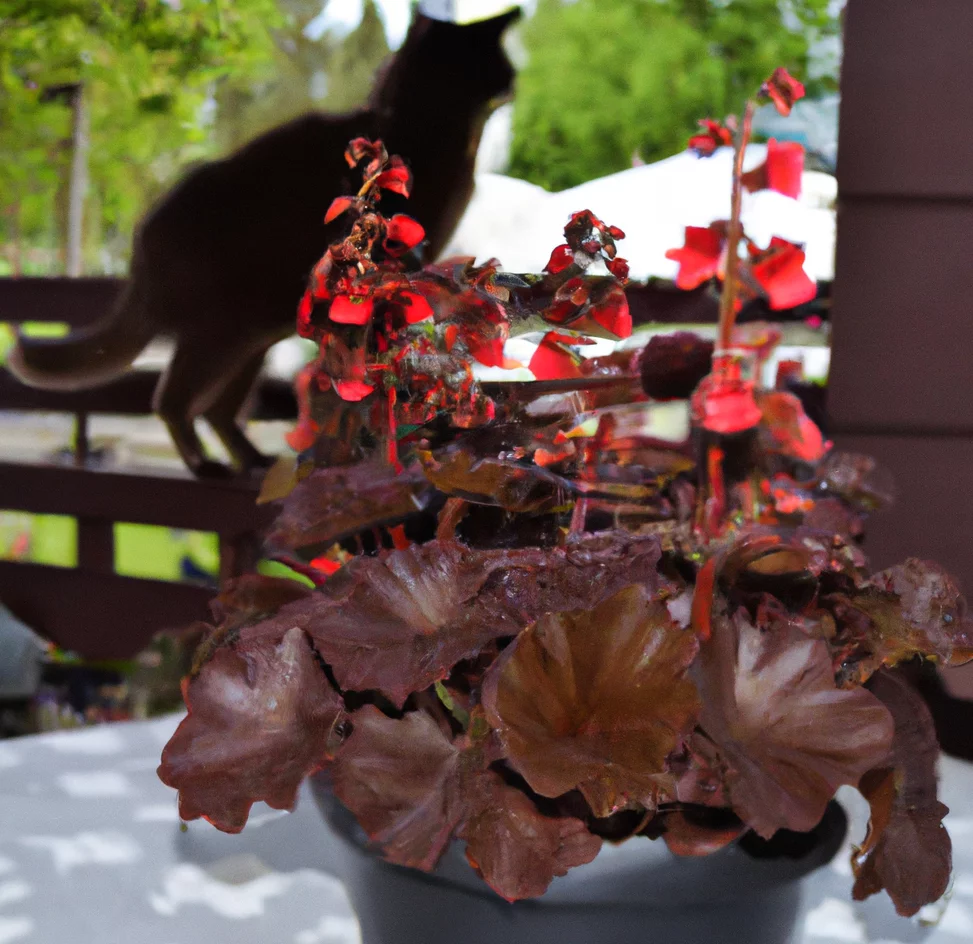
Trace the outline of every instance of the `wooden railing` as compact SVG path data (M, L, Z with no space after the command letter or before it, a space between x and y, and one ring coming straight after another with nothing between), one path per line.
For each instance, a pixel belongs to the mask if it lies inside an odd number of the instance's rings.
M89 457L88 422L93 414L149 415L157 372L136 371L97 389L70 393L29 389L0 369L0 410L68 413L75 417L75 443L72 457L32 462L10 461L0 443L0 508L39 514L70 515L77 520L77 566L70 568L0 560L0 601L45 637L88 658L117 658L135 655L160 629L183 626L207 616L211 590L197 586L118 575L114 567L114 524L124 522L215 532L219 536L221 577L237 574L253 564L259 553L259 533L270 513L255 504L257 489L255 481L199 481L184 473L135 468L104 468ZM0 279L0 322L61 322L76 327L92 323L111 306L121 289L123 281L109 278ZM681 292L663 282L628 289L634 322L705 323L716 321L718 303L710 291ZM253 419L287 419L297 415L293 394L286 383L265 381L251 413ZM824 287L815 312L826 317L829 291ZM757 307L749 312L751 319L769 315ZM797 311L784 318L802 318L808 311Z
M31 627L60 645L92 659L129 657L142 649L157 631L206 618L212 591L200 586L124 576L115 573L114 525L122 522L215 532L219 536L221 577L240 572L253 563L259 552L259 531L267 523L268 509L256 506L257 484L252 480L198 481L186 473L154 469L100 467L88 454L87 424L91 414L148 415L157 372L137 371L98 389L69 393L26 388L5 371L0 371L0 410L71 413L75 418L75 445L71 457L27 462L10 460L0 444L0 508L38 514L69 515L77 520L77 564L72 569L17 561L0 561L0 600ZM63 322L75 327L91 323L110 306L123 283L112 279L0 279L0 321L17 324L26 321ZM252 417L283 420L294 416L294 399L287 384L267 381L259 391Z

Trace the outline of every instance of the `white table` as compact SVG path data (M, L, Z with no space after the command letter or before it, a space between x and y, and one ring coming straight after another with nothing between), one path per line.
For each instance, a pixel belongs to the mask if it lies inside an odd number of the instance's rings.
M358 944L358 926L341 883L327 872L334 861L335 842L306 792L292 815L257 806L244 833L227 837L200 820L180 829L174 794L155 777L159 753L180 719L171 716L149 722L115 725L0 742L0 944ZM954 838L956 871L952 897L947 906L932 906L930 914L943 914L936 928L896 917L884 895L862 904L851 903L847 849L807 882L805 914L795 944L958 944L973 941L973 765L944 759L942 798L954 811L946 821ZM854 791L841 794L853 817L852 839L862 836L862 803Z

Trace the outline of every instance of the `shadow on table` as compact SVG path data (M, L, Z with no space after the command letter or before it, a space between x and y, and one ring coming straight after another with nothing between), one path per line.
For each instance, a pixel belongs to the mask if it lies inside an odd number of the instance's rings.
M269 871L288 872L309 868L340 877L343 849L338 838L331 832L321 816L306 785L301 790L297 807L292 814L273 810L263 804L255 804L248 825L241 834L224 834L203 821L194 822L184 831L178 827L174 828L173 847L178 860L207 868L229 858L256 857Z

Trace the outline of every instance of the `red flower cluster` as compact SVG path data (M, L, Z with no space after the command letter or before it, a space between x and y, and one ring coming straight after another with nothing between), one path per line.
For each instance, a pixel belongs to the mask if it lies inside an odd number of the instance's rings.
M763 293L773 309L780 310L796 307L813 299L817 292L817 287L804 271L805 252L802 246L774 236L766 249L761 249L744 234L744 239L748 252L748 258L739 260L737 276L740 288L738 302L742 303ZM675 282L680 289L691 290L713 278L725 278L727 231L727 221L718 221L707 227L686 227L684 246L667 251L666 258L679 262L680 268Z
M699 157L711 157L719 147L733 145L733 133L732 128L708 118L700 120L698 124L703 130L693 135L688 141L687 148L696 152Z

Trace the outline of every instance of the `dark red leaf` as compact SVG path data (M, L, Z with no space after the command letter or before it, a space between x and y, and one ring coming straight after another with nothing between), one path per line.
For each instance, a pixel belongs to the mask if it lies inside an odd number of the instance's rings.
M687 857L705 856L718 851L738 839L746 830L746 825L738 821L732 821L728 824L716 827L707 824L680 811L664 813L663 833L662 837L670 851L676 855Z
M540 896L545 892L554 877L565 875L570 868L591 862L600 850L603 841L590 833L582 821L574 817L553 817L542 815L532 801L520 791L508 786L494 773L486 772L475 780L475 803L462 829L462 836L467 842L467 859L494 891L509 901Z
M318 664L304 633L295 626L271 638L257 628L244 628L234 643L217 649L184 691L189 712L163 751L159 775L164 783L179 790L179 815L184 821L204 817L222 831L239 832L246 823L252 803L262 800L277 809L292 809L302 779L326 763L331 729L344 707Z
M765 632L755 628L742 610L729 617L722 601L714 608L712 637L701 646L695 673L703 700L701 727L722 753L734 812L761 836L769 838L780 828L806 832L818 824L836 790L842 784L857 785L863 774L883 761L892 739L892 718L880 702L865 689L841 690L835 686L831 662L824 641L811 638L787 623Z
M424 712L410 712L401 719L391 719L372 706L365 706L351 716L352 732L338 752L331 771L335 795L353 812L370 839L380 845L387 861L430 871L439 859L465 812L465 801L461 789L460 752L430 715Z
M275 549L294 550L313 545L328 545L345 537L403 520L424 506L428 489L421 474L413 470L398 475L390 465L374 460L352 464L318 468L300 482L283 501L280 513L269 530L266 542Z
M320 655L331 667L338 684L349 690L377 689L399 707L411 694L447 677L456 662L473 656L494 639L514 635L546 613L590 606L636 581L654 589L662 581L655 568L661 552L656 536L633 536L620 532L604 532L572 540L561 549L474 550L449 541L433 541L377 558L361 557L353 559L308 599L286 607L262 625L265 633L278 637L283 627L299 626L309 632Z
M683 247L666 251L666 258L678 262L680 266L676 281L677 286L684 290L692 290L718 274L724 248L724 235L719 229L712 227L703 227L687 226L685 230L685 243Z
M340 196L333 200L325 216L325 223L328 224L344 213L354 205L355 201L355 197L345 196Z
M821 601L836 618L838 629L831 642L842 680L863 683L881 666L892 666L918 656L933 658L949 664L964 664L973 656L973 624L966 615L966 602L953 579L935 563L909 559L904 563L876 575L865 585L845 594L832 594Z
M509 900L542 895L555 875L563 875L571 867L590 861L599 851L602 841L589 833L581 821L571 817L556 818L543 816L525 794L503 783L500 777L487 768L488 759L482 747L465 737L452 741L431 716L423 712L410 712L400 720L390 718L368 705L352 715L352 733L337 754L331 771L336 795L352 811L370 838L380 846L387 861L427 870L433 868L454 836L466 841L469 862L498 893Z
M852 853L852 866L856 879L853 892L855 900L861 900L883 889L887 890L901 916L913 916L922 907L939 899L948 889L951 869L951 840L942 822L949 809L937 799L937 765L938 749L933 721L925 702L906 680L883 670L873 677L870 688L887 707L895 721L895 733L889 753L878 766L863 777L858 787L871 805L871 818L864 844Z
M577 788L582 792L596 815L603 818L631 805L654 809L666 769L666 759L682 736L691 732L699 710L698 695L685 673L697 650L695 635L674 625L665 606L642 587L630 587L590 609L548 615L517 637L492 666L483 683L483 704L491 725L498 731L508 760L540 795L555 797Z
M443 493L481 504L495 504L509 511L522 513L548 510L564 504L565 496L571 492L570 484L563 479L534 466L487 456L478 460L464 443L422 456L424 472L428 480Z

